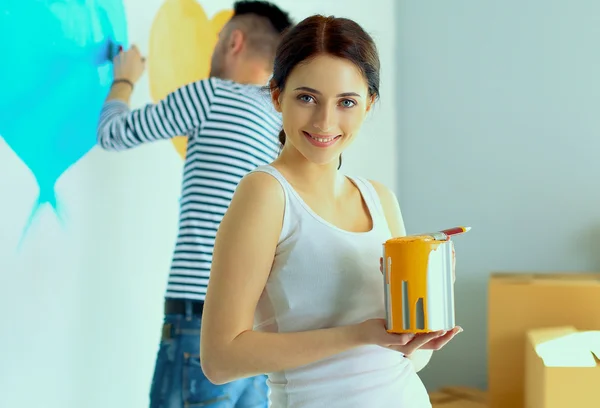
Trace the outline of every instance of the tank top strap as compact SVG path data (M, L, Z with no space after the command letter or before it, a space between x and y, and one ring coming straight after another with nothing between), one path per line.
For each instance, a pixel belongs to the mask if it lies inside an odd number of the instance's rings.
M280 242L284 239L291 233L292 227L291 201L294 196L294 192L291 188L291 186L281 173L271 165L261 165L252 170L250 173L257 172L261 172L269 174L277 180L283 189L285 202L282 229L279 240Z
M366 179L361 177L349 177L357 186L360 190L363 197L371 214L374 219L374 223L377 223L377 219L382 223L384 227L387 227L387 220L379 196L372 183Z
M280 172L271 165L263 165L255 168L250 172L262 172L267 173L274 177L274 178L278 180L287 196L288 194L289 184Z

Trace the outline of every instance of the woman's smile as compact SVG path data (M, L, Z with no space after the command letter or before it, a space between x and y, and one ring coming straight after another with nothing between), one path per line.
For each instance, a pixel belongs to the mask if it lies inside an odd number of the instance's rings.
M313 134L303 131L302 132L312 145L319 147L327 147L331 146L337 142L341 137L341 135L327 135Z

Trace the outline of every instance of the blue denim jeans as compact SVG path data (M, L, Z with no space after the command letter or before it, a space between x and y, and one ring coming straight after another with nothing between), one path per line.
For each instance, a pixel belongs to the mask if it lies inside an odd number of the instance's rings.
M214 385L205 376L201 368L199 355L200 345L200 332L201 320L198 316L190 315L165 315L162 338L156 360L155 370L150 391L150 408L186 408L197 407L220 408L268 408L268 387L266 383L266 376L262 376L247 378L221 385Z

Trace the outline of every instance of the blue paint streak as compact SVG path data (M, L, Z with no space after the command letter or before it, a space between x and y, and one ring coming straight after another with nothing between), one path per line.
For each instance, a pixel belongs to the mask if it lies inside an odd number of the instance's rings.
M0 9L0 55L4 62L0 66L2 89L0 93L0 134L34 175L39 187L39 194L23 232L23 238L41 205L49 204L58 215L58 201L55 194L55 185L60 176L90 150L96 143L96 127L100 109L109 89L112 77L111 51L117 43L127 47L127 27L122 0L1 0Z

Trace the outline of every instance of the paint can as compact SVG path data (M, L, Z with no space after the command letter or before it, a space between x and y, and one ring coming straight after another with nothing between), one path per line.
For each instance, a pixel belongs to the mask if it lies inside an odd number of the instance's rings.
M421 234L389 239L383 245L383 273L387 331L391 333L424 333L442 330L451 330L455 325L453 254L454 246L449 237L432 234Z

